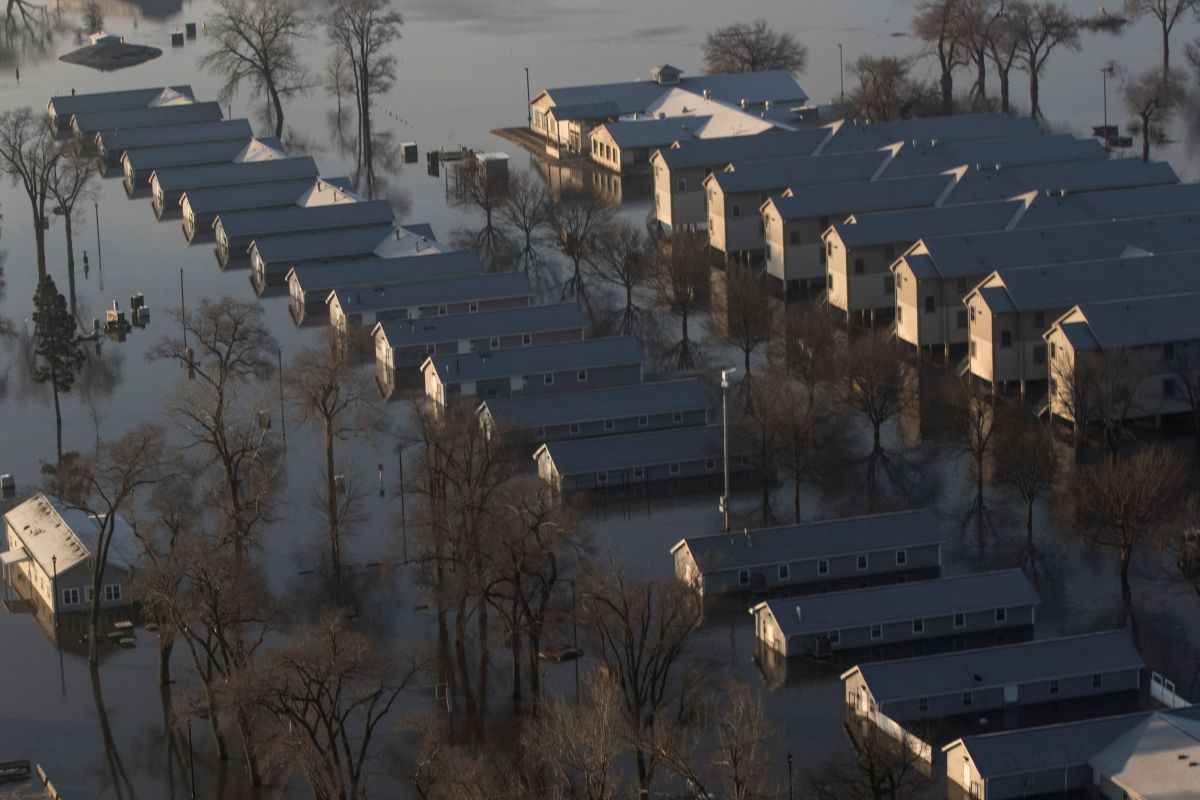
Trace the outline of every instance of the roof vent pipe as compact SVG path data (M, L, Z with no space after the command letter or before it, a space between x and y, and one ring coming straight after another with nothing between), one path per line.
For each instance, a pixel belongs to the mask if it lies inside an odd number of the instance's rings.
M702 94L705 100L706 99L711 99L711 90L707 88L703 90Z
M740 105L743 110L748 108L749 104L748 100L746 98L742 98L740 101Z

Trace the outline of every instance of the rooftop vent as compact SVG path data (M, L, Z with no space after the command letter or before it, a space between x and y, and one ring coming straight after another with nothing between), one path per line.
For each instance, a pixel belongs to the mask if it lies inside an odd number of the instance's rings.
M747 109L749 105L748 99L744 98L743 97L740 101L740 107L743 109Z
M707 88L703 90L702 94L705 99L711 99L711 90Z
M773 108L773 102L770 100L766 100L764 105L765 109L769 111Z

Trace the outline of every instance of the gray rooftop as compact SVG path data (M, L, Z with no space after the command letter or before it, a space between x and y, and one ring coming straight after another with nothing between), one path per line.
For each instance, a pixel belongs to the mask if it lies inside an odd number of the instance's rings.
M1162 255L1075 262L1033 267L1018 267L1000 270L988 279L991 285L978 289L992 312L1030 311L1066 308L1079 303L1200 292L1200 250Z
M644 362L641 348L635 337L627 336L548 344L537 346L458 355L432 355L426 362L445 384L581 369L638 364Z
M126 150L124 157L135 171L146 174L160 168L183 166L229 163L255 141L276 151L283 152L283 147L279 139L272 137L254 138L250 136L239 139L220 139L163 147L130 148Z
M674 547L686 546L701 572L738 568L901 548L926 544L940 544L944 539L936 518L924 509L820 521L743 532L687 537Z
M594 102L575 103L568 105L556 105L549 111L557 121L571 121L619 117L623 113L621 105L612 101L598 101Z
M985 779L1024 774L1045 770L1062 770L1068 767L1085 765L1089 759L1146 718L1152 712L1142 712L1062 724L965 737L961 740L980 774Z
M596 421L710 408L711 403L702 383L695 379L672 381L650 382L574 393L489 399L481 403L480 409L486 408L491 417L520 429Z
M619 148L644 148L668 146L678 138L690 138L696 130L709 120L710 116L682 116L657 119L624 120L606 123L602 127L609 135Z
M324 300L333 289L361 287L435 278L480 274L482 270L478 257L471 251L454 251L383 259L364 259L316 264L303 264L294 266L287 276L289 281L295 280L303 294L313 294Z
M407 282L356 288L336 288L331 291L330 298L336 297L344 314L355 314L390 311L414 307L477 299L531 296L532 292L528 279L522 272L503 272L450 278L421 282Z
M1115 300L1107 302L1091 302L1079 304L1087 323L1068 323L1073 326L1085 325L1088 338L1083 340L1073 336L1072 341L1076 348L1089 345L1103 348L1132 347L1171 342L1187 342L1200 340L1200 293Z
M823 186L816 190L799 189L793 196L778 196L771 199L783 219L790 220L844 216L876 210L891 210L934 205L950 188L955 180L953 175L931 175L920 177L850 183Z
M316 178L319 173L315 162L310 155L242 163L173 167L154 171L152 178L164 192L185 190L189 193L198 189L237 186L256 183L264 183L297 178Z
M1112 221L953 236L922 238L918 243L929 255L904 256L918 278L984 275L994 270L1015 266L1123 257L1136 253L1146 254L1169 253L1200 249L1200 215Z
M734 162L729 168L712 173L710 180L725 193L779 191L789 187L800 187L799 192L814 184L835 184L870 180L886 163L888 154L882 150L826 156L802 157L740 163ZM815 191L823 194L824 188Z
M202 122L185 125L126 129L101 131L96 134L98 144L110 153L118 153L128 149L166 147L182 144L234 139L248 139L254 135L249 120L241 119Z
M793 131L769 131L753 136L738 136L680 141L677 147L664 148L660 151L663 160L670 168L711 167L715 168L734 162L744 162L791 157L811 156L821 144L833 134L828 127Z
M582 332L587 326L579 307L572 302L551 305L524 307L440 316L427 316L413 319L381 321L378 325L390 347L395 349L471 339L475 339L529 332L576 330Z
M342 260L369 256L391 241L402 242L411 239L414 254L423 249L437 249L436 241L425 236L426 230L419 232L408 231L405 225L394 225L390 220L376 227L346 230L319 231L283 237L269 236L254 240L251 247L265 263L269 272L298 263L319 261Z
M785 636L823 634L828 631L999 608L1038 605L1041 598L1021 570L1005 570L802 597L768 601L767 604Z
M345 226L390 226L393 220L393 213L390 203L385 200L333 203L304 207L297 206L235 211L219 214L213 228L219 223L228 239L240 239L298 233Z
M1036 120L999 113L980 114L925 118L886 122L843 125L822 152L845 152L870 148L870 142L880 146L901 141L958 141L1035 136L1041 132Z
M585 106L593 104L606 104L596 116L615 116L643 111L663 94L674 88L680 88L700 94L707 88L713 98L735 104L744 99L753 104L760 104L767 100L800 104L808 98L789 71L780 70L746 73L683 76L678 83L662 84L652 81L638 81L553 88L545 90L556 106Z
M1042 227L1091 221L1185 214L1200 211L1200 183L1178 183L1143 187L1125 188L1059 196L1038 195L1019 223L1019 227Z
M565 440L550 442L542 446L534 456L546 451L560 476L569 476L712 459L720 460L723 450L722 428L718 425L689 427L580 440ZM731 438L730 446L731 454L748 454L747 446Z
M48 109L52 114L64 116L79 113L87 113L146 107L161 95L165 88L189 97L194 97L191 85L180 85L170 87L153 87L138 89L57 96L51 97L48 103Z
M1142 668L1145 664L1128 633L1122 630L1042 640L917 658L859 664L855 669L861 673L876 702L880 704L919 697L926 697L1087 675Z
M1178 183L1178 176L1166 162L1144 163L1137 159L1115 159L1104 161L1077 161L1065 163L1041 164L993 169L969 169L948 199L950 203L976 202L1013 197L1032 190L1075 193Z
M901 177L924 174L960 165L993 167L999 165L1009 168L1028 165L1097 161L1107 159L1109 155L1097 139L1077 139L1067 134L1057 135L1041 135L965 141L948 141L907 143L885 172L886 177Z
M215 102L199 102L182 105L92 112L85 113L79 112L74 114L73 127L80 133L89 134L111 129L124 129L141 127L185 124L221 120L223 116L220 104Z
M260 185L189 189L184 195L191 209L198 214L216 214L230 211L289 206L294 204L315 185L316 176L305 176L283 179ZM348 177L324 178L326 183L348 191L355 190L352 183Z
M1015 218L1024 205L1022 201L1001 201L997 202L896 210L854 215L854 222L838 222L833 226L846 247L860 247L912 242L924 236L933 236L961 233L1004 230Z

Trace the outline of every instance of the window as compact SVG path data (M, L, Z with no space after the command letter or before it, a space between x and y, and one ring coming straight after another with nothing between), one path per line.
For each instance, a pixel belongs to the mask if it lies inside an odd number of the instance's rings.
M735 219L741 217L741 207L739 203L734 203L731 207L731 212L730 216Z
M608 481L608 472L598 472L596 475L596 480L597 484L606 484Z
M875 640L882 639L883 635L882 626L879 624L872 624L870 628L870 639Z
M856 258L854 262L854 273L859 276L865 272L865 264L864 260L860 258Z
M933 313L936 308L936 300L933 295L925 296L924 303L924 313Z
M924 619L922 618L912 620L912 634L924 634Z
M1103 675L1100 673L1095 673L1092 677L1092 684L1093 688L1101 688L1103 684Z
M970 306L968 309L970 322L974 323L976 320L976 310L974 306Z
M829 571L829 564L828 560L822 559L817 561L817 575L828 575Z
M897 306L895 311L896 317L897 322L903 322L903 306Z
M789 240L791 245L800 245L800 237L798 231L792 230L790 234Z
M1049 348L1050 346L1050 356L1052 359L1056 357L1056 347L1055 343L1050 343Z
M470 301L468 304L468 313L477 313L479 310L479 305L477 301Z
M1012 335L1011 331L1001 331L1001 347L1008 349L1012 347Z
M1164 378L1162 384L1162 393L1164 398L1174 398L1176 395L1176 382L1174 378Z
M895 245L889 244L885 246L884 251L885 257L889 262L895 260Z
M705 469L708 471L712 471L716 469L716 463L715 459L707 459L705 463Z
M739 585L749 585L749 571L745 569L738 570L738 581Z
M890 273L884 276L883 284L884 286L884 293L889 295L894 294L895 288L895 277Z
M612 431L615 427L615 423L613 419L605 419L603 423L603 429L606 431Z
M540 439L545 439L545 427L540 427L535 429L535 438Z
M687 191L687 184L685 178L680 178L677 182L677 193L683 193Z
M954 628L965 628L965 614L961 613L955 613L953 623Z
M489 340L489 349L498 349L500 346L500 339L496 336L492 336Z
M673 463L669 465L669 474L674 475L678 475L680 472L680 463Z
M580 423L570 423L569 428L569 435L578 435L580 432Z
M119 584L110 584L104 586L104 599L107 603L121 600L121 588Z
M524 333L522 336L522 346L528 346L532 344L532 335L528 333Z
M633 467L633 479L643 479L645 475L644 468L642 467Z
M426 355L432 355L436 353L436 345L432 343L426 345Z
M962 704L964 707L968 707L972 705L973 700L972 693L968 691L963 693L962 698Z
M840 644L840 630L834 630L828 632L827 637L830 645L836 645Z
M899 566L903 566L907 564L907 550L901 549L896 551L895 558L895 563Z
M1175 355L1174 350L1174 343L1165 343L1163 346L1163 357L1164 361L1169 361L1173 359Z
M995 611L995 622L1000 623L1006 622L1007 617L1006 608L997 608Z
M78 588L65 588L62 591L64 605L77 605L80 601L80 593Z
M860 571L866 570L868 567L868 554L861 554L857 556L857 569Z
M444 316L448 314L448 309L446 305L438 305L438 316Z
M673 412L672 419L672 423L679 424L683 422L683 413L678 411Z
M637 419L637 425L640 427L648 427L648 416L644 415L640 415Z
M1046 328L1045 319L1045 311L1036 311L1034 314L1034 324L1035 328L1042 329Z
M975 340L971 340L969 348L970 355L973 359L977 353L977 345Z
M826 281L828 290L833 288L833 278L831 274L828 274Z
M553 373L545 373L543 377L543 381L544 385L554 385L555 382Z
M1059 695L1059 680L1055 679L1049 682L1049 695Z
M94 593L93 589L90 585L85 587L84 592L84 601L88 603L92 603Z
M779 581L786 581L790 579L790 566L787 564L780 564L777 571Z
M1046 360L1046 349L1045 345L1038 345L1034 347L1033 354L1033 359L1035 364L1045 364Z
M577 372L577 382L587 382L588 378L588 373L587 369L578 369Z
M922 697L918 699L918 711L922 713L928 712L928 698Z
M966 310L959 310L956 315L956 329L963 330L967 328L968 318Z

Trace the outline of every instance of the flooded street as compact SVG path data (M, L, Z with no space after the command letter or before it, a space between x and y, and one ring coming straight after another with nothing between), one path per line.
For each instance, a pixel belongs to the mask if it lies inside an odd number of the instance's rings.
M413 140L424 150L462 147L509 152L512 168L532 168L533 157L489 130L525 124L525 67L535 95L542 87L645 78L650 68L665 61L699 73L704 31L730 21L732 5L714 0L595 3L591 0L420 0L395 6L405 15L398 81L388 97L378 99L377 125L399 142ZM187 733L165 733L153 633L139 630L136 648L106 654L95 685L76 631L65 630L56 647L28 615L0 611L0 760L26 758L42 763L66 797L188 798ZM86 451L148 420L167 423L163 408L186 373L179 364L146 356L170 327L182 293L189 308L205 297L254 300L248 268L219 269L211 239L187 244L177 215L156 221L147 195L129 200L120 179L110 172L75 232L77 265L86 251L90 272L78 274L80 317L103 319L106 306L140 291L151 311L151 323L119 343L105 339L63 405L64 449ZM207 47L203 33L180 49L170 46L171 31L210 16L211 2L102 2L109 31L164 50L161 58L112 74L57 62L57 56L76 47L72 33L59 33L45 54L0 50L0 108L44 107L49 96L190 82L198 99L216 99L219 83L196 66ZM54 406L46 387L31 383L24 351L37 275L27 199L7 182L0 189L0 248L5 280L0 316L11 320L19 336L0 340L0 473L14 473L19 499L39 488L41 463L54 461ZM370 576L360 613L375 628L404 643L431 639L433 622L405 568L362 566L398 560L406 544L399 526L398 473L394 437L340 445L362 482L375 490L380 467L386 496L371 491L344 558ZM845 744L840 729L843 711L836 665L802 666L778 689L763 681L754 662L754 629L744 612L716 611L695 641L695 660L736 674L766 694L768 714L789 733L779 745L804 765ZM914 0L753 0L737 5L740 18L760 16L794 32L809 47L809 67L799 81L815 102L838 95L838 42L851 62L860 53L913 53L916 46L906 34ZM1038 614L1038 638L1117 626L1120 595L1114 554L1084 543L1068 524L1069 497L1051 497L1036 507L1038 555L1028 570L1044 600ZM1025 565L1023 507L1002 490L992 489L984 524L968 513L972 491L967 463L937 442L889 433L889 448L908 448L947 534L946 574ZM326 552L319 514L310 501L321 478L318 434L288 416L284 515L267 530L259 558L277 592L302 598L320 589L313 572ZM668 549L683 536L720 530L716 495L588 508L593 549L639 575L666 578L672 569ZM1158 62L1156 30L1143 21L1119 37L1084 33L1080 53L1054 53L1042 84L1042 104L1052 128L1082 135L1101 122L1101 66L1114 59L1137 73ZM1134 564L1134 597L1146 663L1176 681L1184 695L1200 698L1200 597L1189 587L1169 582L1156 553L1144 553ZM314 156L326 178L352 173L355 154L339 147L333 99L319 89L286 105L285 145ZM405 221L429 223L443 243L477 220L447 203L445 176L430 177L421 163L381 172L389 196L403 197L411 209ZM199 797L250 797L235 761L222 788L205 721L196 715L192 724ZM284 362L317 340L318 326L295 327L282 292L260 298ZM851 485L835 496L805 493L806 519L864 510L860 470ZM1177 122L1171 130L1180 141L1157 150L1186 181L1200 178L1200 155ZM49 272L64 287L66 251L61 217L53 216L46 240ZM405 715L436 713L440 704L431 685L409 691L400 706ZM176 711L186 717L192 684L188 656L176 647ZM629 218L641 222L653 201L645 186L621 186ZM321 74L328 47L319 24L301 47L314 74ZM758 525L757 497L752 490L735 499L735 527ZM573 688L573 665L548 665L547 683L566 694ZM243 95L232 101L227 117L247 116L264 132L262 112ZM772 502L781 522L791 521L791 487L779 486ZM1177 60L1200 27L1189 20L1178 27L1173 42ZM1109 85L1109 118L1127 122L1117 86ZM404 797L408 788L380 778L372 795ZM387 738L394 756L411 746L411 735L400 730ZM506 656L494 645L497 687L505 683ZM1013 79L1014 102L1025 105L1024 75ZM397 428L406 418L403 402L387 406ZM75 26L80 13L64 2L62 23ZM1095 11L1095 0L1069 0L1079 14ZM285 795L307 796L307 787L296 784ZM933 75L933 64L922 61L916 73Z

